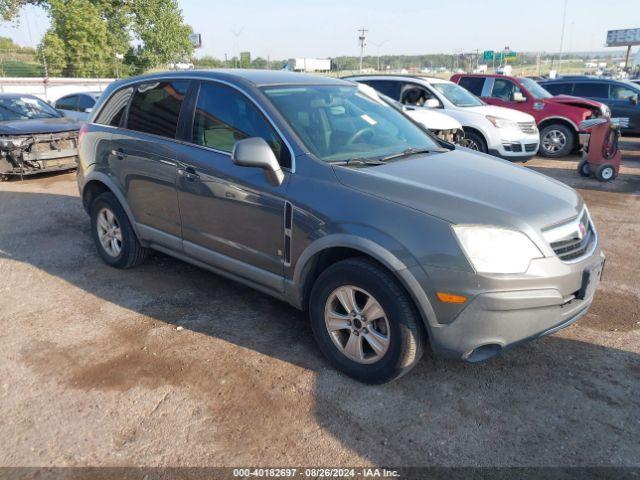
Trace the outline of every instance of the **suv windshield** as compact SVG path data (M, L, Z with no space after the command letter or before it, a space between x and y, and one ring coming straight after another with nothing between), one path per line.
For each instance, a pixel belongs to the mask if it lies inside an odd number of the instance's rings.
M408 150L438 149L439 147L432 138L403 114L361 86L287 86L265 88L265 93L311 152L320 159L327 162L342 161L352 159L372 159L384 157Z
M533 80L528 78L522 77L518 77L518 80L524 87L534 98L538 99L549 98L553 97L553 95Z
M45 102L37 98L24 96L26 97L8 97L0 98L0 121L24 120L50 118L58 118L62 116L52 107Z
M471 107L484 105L484 102L464 88L454 83L435 82L430 85L443 95L453 104L458 107Z

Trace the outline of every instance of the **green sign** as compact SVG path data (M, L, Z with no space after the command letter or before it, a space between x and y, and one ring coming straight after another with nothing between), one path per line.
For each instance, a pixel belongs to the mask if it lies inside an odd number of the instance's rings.
M483 61L492 61L494 60L499 61L504 60L515 60L517 57L517 52L512 51L502 52L495 52L490 50L483 52Z

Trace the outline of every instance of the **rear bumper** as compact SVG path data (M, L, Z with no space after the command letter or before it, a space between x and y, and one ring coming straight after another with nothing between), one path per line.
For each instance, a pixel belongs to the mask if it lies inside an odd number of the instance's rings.
M475 296L462 287L454 290L450 285L445 290L469 295L470 299L467 304L447 318L447 305L437 306L437 300L432 300L433 310L427 324L433 353L442 358L464 360L472 362L482 361L518 344L552 333L571 324L587 313L600 280L600 269L605 257L598 249L591 257L574 265L565 265L566 269L562 277L549 277L543 286L540 277L528 287L525 279L519 282L510 281L501 286L479 292ZM591 277L588 290L584 293L582 280L586 271L597 271L597 275Z

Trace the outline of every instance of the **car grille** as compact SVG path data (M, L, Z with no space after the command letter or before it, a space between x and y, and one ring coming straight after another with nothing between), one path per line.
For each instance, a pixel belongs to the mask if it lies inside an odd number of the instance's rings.
M537 127L535 123L536 122L518 122L518 125L521 131L526 134L534 134L538 133Z
M576 228L570 233L563 238L550 243L551 247L559 258L564 261L572 261L581 258L590 252L596 241L596 234L594 229L585 210L580 218L579 222L575 222Z
M533 152L537 150L538 148L538 144L526 144L525 147L525 151L528 152Z

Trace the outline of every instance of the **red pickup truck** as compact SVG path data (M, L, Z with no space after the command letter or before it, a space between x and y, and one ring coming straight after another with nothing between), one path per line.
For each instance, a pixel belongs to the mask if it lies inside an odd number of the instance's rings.
M485 74L456 74L451 77L451 81L457 83L490 104L520 110L535 117L540 133L540 154L552 158L564 156L580 148L578 137L580 121L610 114L608 107L600 102L577 97L562 95L554 96L530 78Z

